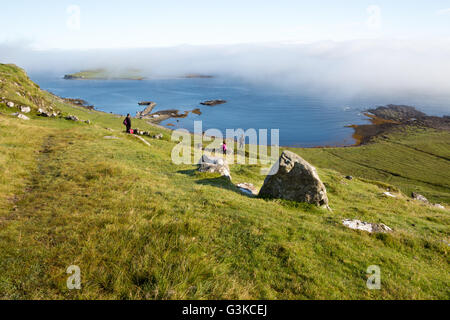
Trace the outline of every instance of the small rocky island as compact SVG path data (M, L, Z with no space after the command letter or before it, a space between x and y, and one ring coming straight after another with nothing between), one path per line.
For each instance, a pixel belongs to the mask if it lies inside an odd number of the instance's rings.
M354 128L355 132L353 136L358 145L369 143L375 136L381 136L394 130L403 128L407 126L423 127L441 130L450 131L450 116L436 117L438 116L429 116L413 107L404 105L392 105L382 106L372 109L366 111L365 115L370 118L371 124L365 125L353 125L349 127Z
M140 74L142 73L138 70L132 69L117 71L113 71L106 69L99 68L101 69L86 70L82 71L72 74L66 74L64 77L65 80L142 80L146 79Z
M209 106L213 106L228 103L226 102L228 101L219 99L217 100L211 100L199 103L202 105Z

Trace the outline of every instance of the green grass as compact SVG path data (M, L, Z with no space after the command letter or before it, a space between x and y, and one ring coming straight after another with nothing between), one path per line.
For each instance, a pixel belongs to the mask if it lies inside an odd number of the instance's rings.
M410 196L412 192L417 192L437 203L450 203L450 131L437 131L430 129L409 128L389 134L386 139L378 139L376 143L360 147L339 148L296 149L292 150L317 166L336 170L345 175L351 175L373 180L379 180L397 186L401 191Z
M65 114L73 114L84 120L90 119L93 125L32 116L30 121L19 120L10 115L14 110L0 105L0 298L7 299L360 299L450 299L449 247L443 240L450 242L448 212L410 200L402 191L417 187L431 198L449 203L448 168L448 135L430 130L410 132L396 141L406 145L396 152L396 145L391 139L360 148L294 150L316 165L327 188L333 213L310 205L281 200L263 200L243 195L228 181L216 175L198 173L193 165L174 165L169 158L175 144L169 140L170 132L136 120L134 126L165 135L163 140L148 139L151 147L122 132L121 120L113 115L74 107L47 93L37 90L32 94L36 103L51 104ZM340 221L346 218L355 218L371 222L382 222L394 229L394 233L374 235L345 228ZM34 87L15 67L0 65L1 96L16 98L9 81L15 72L25 91ZM260 187L265 177L259 175L259 166L234 165L231 169L234 183L251 182ZM71 291L66 288L66 270L71 264L81 267L82 289ZM380 265L382 274L382 290L368 290L365 285L369 265ZM388 186L399 196L395 200L381 196ZM356 178L350 182L342 177L352 173ZM118 136L118 140L103 139L111 135ZM403 175L390 177L385 171Z

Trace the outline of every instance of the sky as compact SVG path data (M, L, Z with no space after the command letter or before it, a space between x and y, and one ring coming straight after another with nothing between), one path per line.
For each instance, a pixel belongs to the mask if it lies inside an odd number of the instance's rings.
M62 49L132 48L175 46L182 45L204 45L258 43L308 43L320 41L349 41L359 39L373 39L450 38L450 0L371 0L318 0L314 1L290 0L163 0L159 1L149 0L108 1L102 0L39 0L16 0L2 2L2 19L0 19L0 44L23 44L37 50Z
M417 95L428 101L439 98L440 104L450 111L450 0L277 0L130 0L126 1L84 0L15 0L2 3L2 17L0 21L0 63L16 63L30 73L42 73L60 77L65 74L95 68L106 68L113 72L134 68L141 70L145 77L163 77L194 73L230 76L254 83L261 83L299 92L309 91L313 94L352 97L388 97Z

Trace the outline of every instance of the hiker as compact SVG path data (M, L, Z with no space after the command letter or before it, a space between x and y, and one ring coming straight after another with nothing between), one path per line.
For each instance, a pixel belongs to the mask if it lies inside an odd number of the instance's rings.
M130 114L127 114L127 116L123 122L123 123L126 127L126 132L129 133L130 133L131 127L131 119Z
M225 140L223 140L222 148L223 152L223 154L226 154L227 152L227 145Z

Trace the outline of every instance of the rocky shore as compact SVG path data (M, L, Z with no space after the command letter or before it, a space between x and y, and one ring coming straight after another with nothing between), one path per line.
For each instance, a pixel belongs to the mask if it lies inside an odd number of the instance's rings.
M64 101L73 105L77 106L90 110L94 110L95 108L94 106L89 104L89 103L84 100L80 99L64 98L62 98Z
M431 128L441 130L450 131L450 117L448 116L441 117L433 116L429 116L411 106L399 105L388 105L386 106L381 106L374 109L370 109L366 111L365 115L370 118L371 124L365 125L355 125L349 126L355 129L353 137L356 141L356 145L368 144L374 137L381 136L394 130L410 126Z

